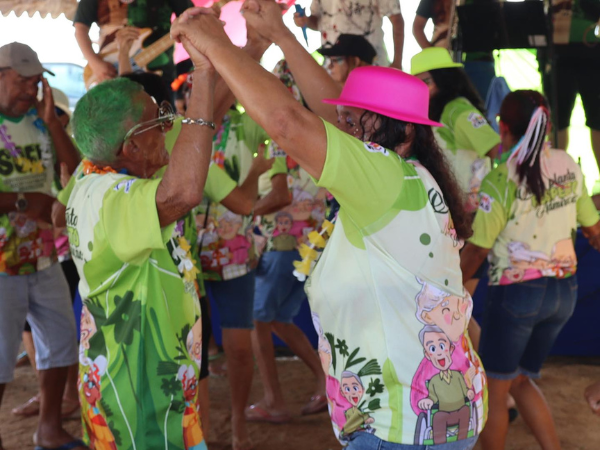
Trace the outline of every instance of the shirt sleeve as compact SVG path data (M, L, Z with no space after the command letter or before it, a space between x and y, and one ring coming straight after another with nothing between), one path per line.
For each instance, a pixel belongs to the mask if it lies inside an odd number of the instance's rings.
M490 125L480 112L476 110L469 110L461 113L457 118L453 126L457 148L462 149L475 151L481 157L485 156L493 147L500 143L500 137Z
M62 205L67 206L70 197L77 180L81 175L83 170L83 163L80 163L75 170L68 183L57 195L57 199Z
M506 185L507 181L502 171L495 170L486 176L481 185L480 194L480 204L473 225L473 234L469 241L473 244L483 248L490 249L492 248L497 238L506 226L508 218L508 213L506 203L503 196L506 191Z
M582 226L587 227L594 225L600 220L600 216L593 202L588 193L588 192L584 182L582 188L582 193L581 197L577 201L576 206L577 216L577 220Z
M221 169L218 165L211 163L209 167L206 183L205 182L204 194L213 202L219 203L233 191L237 187L237 183L229 177L225 170Z
M433 8L434 0L421 0L417 8L416 14L422 17L429 19L433 17Z
M379 0L378 3L379 8L379 12L382 17L387 17L395 15L401 14L400 0Z
M263 144L270 139L270 138L263 128L259 125L247 114L243 114L241 119L244 132L244 140L248 148L254 152L257 151L260 144Z
M100 217L108 243L118 258L123 262L138 265L148 258L151 252L165 247L164 231L160 226L156 202L156 192L161 180L152 180L124 177L105 193L100 211Z
M404 170L401 158L395 153L375 144L365 143L340 130L332 124L324 121L327 134L327 155L320 180L316 181L317 185L328 189L352 219L358 227L362 228L375 222L395 204L399 198L404 182Z
M78 4L74 19L73 20L74 23L81 23L85 25L90 26L94 23L98 21L98 0L81 0Z
M287 166L286 157L278 156L274 156L274 162L272 167L269 172L269 177L271 178L279 174L283 174L287 173Z

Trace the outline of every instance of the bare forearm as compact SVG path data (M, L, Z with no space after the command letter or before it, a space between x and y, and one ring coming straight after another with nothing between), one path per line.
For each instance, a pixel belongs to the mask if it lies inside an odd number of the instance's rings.
M201 201L211 156L213 131L210 127L184 124L172 152L169 164L157 191L156 200L161 226L167 225L186 214ZM189 118L213 121L213 109L215 73L209 71L201 72L197 71L194 75L191 95L186 114Z
M321 101L325 98L337 98L340 94L341 88L301 45L291 33L289 33L276 43L282 50L287 63L302 94L306 102L311 110L331 123L336 123L337 119L337 111L334 105L325 104Z
M262 198L257 201L254 209L255 215L259 216L264 215L271 214L279 211L283 208L291 203L290 197L288 193L282 194L275 191L270 191L266 196Z
M424 29L424 24L422 27L417 21L415 18L415 22L413 26L413 35L415 38L420 47L423 49L431 47L431 43L428 40L425 34Z
M79 154L70 137L66 132L61 123L57 119L46 125L49 132L53 143L57 158L57 164L55 168L56 172L60 173L60 163L66 163L69 173L73 173L76 169L81 160Z
M463 283L471 279L477 271L489 253L489 249L482 248L470 243L467 243L460 256L461 260L461 267L463 278Z
M92 42L89 36L89 27L83 24L75 23L75 34L76 40L81 51L84 57L88 62L91 60L98 59L98 56L93 49Z
M403 50L404 40L404 31L405 26L404 21L402 15L397 15L390 18L393 25L394 56L394 60L391 66L401 69L402 65Z
M129 56L129 52L127 51L120 51L119 53L118 64L118 72L119 76L129 73L133 72L133 70Z

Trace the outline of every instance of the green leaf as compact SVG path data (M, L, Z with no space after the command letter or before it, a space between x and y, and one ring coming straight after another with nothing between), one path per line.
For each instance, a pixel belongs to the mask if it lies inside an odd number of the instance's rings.
M159 361L157 369L157 376L160 376L173 375L177 374L179 369L180 365L171 361Z
M364 405L366 402L366 400L363 400L358 406L358 408L361 412Z
M329 342L332 353L332 365L335 373L336 367L336 359L335 342L335 338L333 334L329 333L325 333L325 336Z
M381 375L381 369L376 359L373 359L368 362L361 368L357 374L360 377L375 375Z
M380 400L378 397L377 399L373 399L369 402L368 407L368 408L370 411L374 411L381 408L380 404Z
M108 426L112 434L114 439L117 446L120 446L122 443L120 432L118 429L116 429L113 421L109 421Z

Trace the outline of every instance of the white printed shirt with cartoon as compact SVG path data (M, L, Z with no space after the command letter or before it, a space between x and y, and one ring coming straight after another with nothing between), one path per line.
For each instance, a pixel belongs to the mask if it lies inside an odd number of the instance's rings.
M416 431L421 430L423 409L417 403L428 396L427 382L439 373L425 357L425 349L418 336L424 327L433 327L452 345L447 367L460 373L472 394L468 402L470 418L468 436L477 435L482 428L487 414L487 394L484 372L467 336L466 329L473 303L463 287L458 253L463 244L457 238L448 209L439 187L428 172L416 161L407 161L376 144L365 144L325 122L328 142L327 157L318 186L328 189L341 204L335 229L307 284L307 291L319 340L319 352L327 381L327 395L334 432L344 444L352 432L369 432L388 442L414 445ZM418 440L423 445L433 444L432 430L423 429ZM436 306L426 311L421 304ZM349 417L354 420L348 428Z
M549 276L563 278L575 274L577 262L574 246L574 237L578 223L584 226L594 225L600 218L586 190L581 169L565 151L545 148L541 157L541 165L547 189L540 204L527 189L526 184L519 183L514 161L501 164L486 177L482 185L480 206L473 227L474 233L470 240L473 244L492 250L489 255L490 266L489 273L491 285L504 285Z
M445 151L445 155L453 169L460 186L467 197L466 206L468 211L473 212L477 210L479 198L478 194L482 180L491 171L491 161L486 155L493 147L500 143L500 139L498 135L489 124L483 115L464 97L460 97L451 101L445 106L440 120L444 127L433 129L439 146Z
M312 177L291 158L275 143L271 142L269 149L270 157L276 158L273 168L279 173L287 173L287 184L292 197L292 203L276 213L263 216L257 219L262 236L255 236L257 243L257 249L260 255L263 251L295 251L301 244L306 243L308 234L312 231L319 230L326 214L326 200L327 190L317 187ZM261 197L267 195L271 188L270 181L272 174L269 172L260 177L259 190Z
M84 304L81 323L80 364L80 396L84 421L84 438L92 447L124 449L151 448L158 441L170 447L191 448L190 442L201 443L203 439L197 408L197 388L201 357L202 328L197 279L192 253L192 247L184 235L186 226L180 221L161 228L156 205L156 192L161 180L142 179L123 174L78 175L68 200L66 217L72 256L81 279L79 288Z
M216 175L209 172L210 190L205 190L205 195L196 220L199 229L198 240L201 245L200 258L205 279L219 281L232 279L246 275L257 263L258 256L254 243L252 216L241 216L230 211L220 203L236 187L243 183L250 169L255 153L259 150L259 146L269 139L264 130L246 114L242 114L235 110L230 110L223 120L221 127L214 139L211 169L220 171L221 182L210 178ZM275 173L272 169L271 174Z
M318 27L321 34L321 43L325 46L334 45L340 34L349 34L360 35L366 38L376 50L377 54L374 64L382 66L389 66L389 60L383 38L383 18L402 13L399 0L313 0L310 8L311 14L320 17Z
M30 109L24 116L17 118L0 115L0 192L10 193L19 192L37 192L53 195L52 185L55 173L54 168L55 156L50 136L42 120L35 109ZM25 214L14 211L8 214L0 215L0 275L26 275L46 268L57 261L53 232L51 225L43 222L30 220Z

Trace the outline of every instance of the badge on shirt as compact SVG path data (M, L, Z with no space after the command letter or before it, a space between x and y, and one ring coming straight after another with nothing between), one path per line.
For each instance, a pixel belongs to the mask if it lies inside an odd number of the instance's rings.
M485 193L480 193L480 198L479 209L486 213L487 213L491 212L494 199L487 194Z
M473 112L469 114L468 119L471 123L473 127L473 128L477 129L487 124L487 120L480 114L475 112Z
M371 142L365 142L364 145L366 150L372 153L381 153L386 156L390 156L388 150L378 144Z

